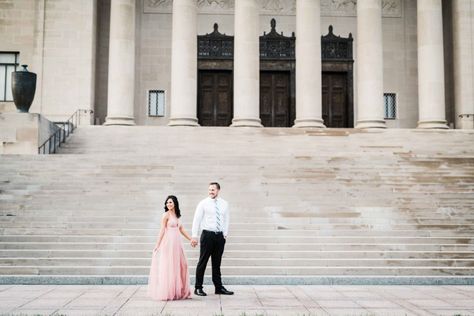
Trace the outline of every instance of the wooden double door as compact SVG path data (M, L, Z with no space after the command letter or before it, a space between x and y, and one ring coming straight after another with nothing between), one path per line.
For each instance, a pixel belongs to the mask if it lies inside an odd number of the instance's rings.
M200 70L198 77L198 121L201 126L227 126L231 125L233 114L233 84L232 71L210 70ZM290 96L290 72L267 71L263 71L260 77L260 116L263 126L268 127L288 127L292 126L294 119L294 105L291 107Z
M331 128L344 128L351 127L352 118L349 117L350 113L348 99L347 73L343 72L323 72L322 77L322 116L325 126Z
M233 114L233 78L232 71L214 70L200 70L198 81L198 118L200 126L227 126L231 125ZM295 113L294 97L291 87L291 73L286 71L260 71L260 118L264 127L290 127L294 125ZM326 126L333 128L341 128L352 127L352 119L348 101L348 75L344 72L322 72L322 117Z
M233 78L232 71L210 70L200 70L198 76L198 121L201 126L228 126L231 124L233 115Z
M290 72L280 71L262 71L260 74L260 116L261 122L264 127L290 127L293 125L295 112L294 104L291 100L290 77Z

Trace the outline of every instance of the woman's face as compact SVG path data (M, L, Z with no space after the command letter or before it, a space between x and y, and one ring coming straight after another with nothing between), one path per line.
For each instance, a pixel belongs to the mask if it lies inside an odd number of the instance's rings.
M167 200L166 205L168 210L174 210L175 205L174 204L173 200L171 198Z

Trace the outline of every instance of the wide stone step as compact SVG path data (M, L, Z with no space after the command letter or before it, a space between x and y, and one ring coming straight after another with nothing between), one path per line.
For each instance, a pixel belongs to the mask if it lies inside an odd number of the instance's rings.
M435 258L427 259L414 258L404 259L372 259L350 258L331 259L325 258L286 258L282 259L272 258L235 258L224 256L222 266L247 267L258 267L262 266L277 267L291 267L295 266L316 267L402 267L410 266L411 267L472 267L474 271L474 258L462 259L439 259ZM75 257L69 258L0 258L0 267L13 266L35 266L39 267L62 266L112 266L116 267L123 266L145 266L150 264L151 260L150 256L139 258L79 258ZM198 256L188 257L188 264L191 266L197 266Z
M240 275L259 276L307 276L347 275L370 276L378 275L393 276L430 276L434 275L443 276L472 276L474 272L474 268L468 267L418 267L414 266L398 267L353 267L349 266L333 267L308 267L304 266L282 267L265 266L259 267L248 267L222 266L221 270L223 275L228 276ZM149 265L145 266L121 266L117 267L109 266L47 266L43 267L31 266L13 266L15 267L0 266L0 275L97 275L101 276L106 275L118 275L147 276L149 273ZM195 268L190 266L189 270L191 275L195 275Z
M257 243L228 243L225 250L248 250L271 251L363 251L449 251L453 252L460 251L474 251L474 244L458 244L454 243L450 244L409 244L401 243L397 244L359 243L333 243L329 244L325 243L316 244L286 243L273 243L269 244ZM150 251L154 246L154 242L144 243L110 243L88 242L11 242L0 242L0 249L24 249L63 250L137 250ZM191 245L185 244L185 249L190 249Z
M54 228L6 228L0 229L0 232L6 236L25 236L48 235L52 233L56 236L62 236L66 235L73 236L102 236L107 237L114 236L133 237L137 236L156 237L159 232L159 228L145 229L86 229ZM363 226L358 225L334 226L334 233L329 232L332 226L328 225L318 233L314 237L329 237L333 236L337 237L342 235L336 233L342 228L355 230L350 234L355 237L375 237L394 236L403 236L407 238L411 237L440 238L458 237L461 239L471 238L472 225L466 226L456 225L446 226L447 229L452 229L452 232L439 230L444 234L436 234L436 230L441 229L435 227L433 231L429 231L431 226L420 225L420 233L403 235L403 229L399 231L398 230L388 231L387 235L381 234L358 234L357 231L371 228L369 225ZM275 233L265 235L268 236L287 236L292 231L290 227L282 227L274 226ZM314 226L298 226L297 229L308 229L310 233ZM286 234L278 234L278 230L289 232ZM252 235L252 233L241 234L243 237ZM253 234L253 236L264 237L262 234ZM236 236L231 230L231 234L229 238ZM381 229L385 226L380 226L377 228ZM189 226L186 231L191 231ZM416 226L409 228L416 229ZM428 233L423 233L424 229ZM461 230L465 227L466 231ZM455 231L460 230L459 234ZM347 236L347 234L341 236Z
M225 250L225 258L242 258L247 259L251 258L256 259L262 258L267 259L309 258L344 259L348 258L355 259L361 258L366 259L467 259L474 259L474 251L463 251L459 250L454 252L444 251L405 251L401 250L389 251L379 250L353 251L349 250L343 251L336 251L332 250L324 251L296 251L292 250L282 251L275 250L271 251L256 250ZM149 257L151 253L151 249L145 250L52 250L30 249L3 249L0 253L0 258L23 258L27 257L36 258L123 258L129 259L132 258L145 258ZM198 253L196 249L185 248L185 253L188 258L197 257Z
M464 237L458 236L441 237L401 236L236 236L232 235L227 240L227 245L234 243L238 243L251 244L257 242L263 244L278 244L282 243L301 244L348 244L431 244L474 244L474 236L468 236ZM66 236L62 235L50 236L41 236L33 235L31 236L15 236L11 237L5 236L0 237L0 242L64 242L73 243L77 242L118 243L152 243L156 241L156 235L142 236L121 236L117 235L113 236Z

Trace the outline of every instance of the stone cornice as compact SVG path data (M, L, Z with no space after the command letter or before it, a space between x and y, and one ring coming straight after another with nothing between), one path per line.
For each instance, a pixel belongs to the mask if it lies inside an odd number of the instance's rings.
M321 16L326 17L339 16L356 17L356 12L357 0L321 0ZM260 15L295 15L296 7L296 0L258 0L261 8ZM235 0L197 0L198 12L202 14L233 14ZM144 13L156 13L169 14L172 10L172 0L143 0ZM403 0L383 0L383 17L402 17L403 11Z

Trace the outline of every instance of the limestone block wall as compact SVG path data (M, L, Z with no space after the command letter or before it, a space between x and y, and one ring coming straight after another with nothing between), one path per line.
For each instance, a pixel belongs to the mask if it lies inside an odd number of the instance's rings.
M95 55L96 31L96 0L90 0L72 1L64 0L45 1L44 34L44 76L42 86L43 93L42 104L42 113L54 120L68 118L77 108L94 109Z
M41 89L38 89L42 81L43 28L44 16L44 1L20 0L2 0L0 4L0 51L5 52L19 52L19 64L29 64L28 70L37 73L38 86L33 104L30 111L33 112L41 112ZM0 102L0 112L7 112L16 111L13 102Z
M78 1L60 0L5 0L0 2L0 51L14 51L19 52L19 59L21 64L28 64L30 71L37 73L38 79L35 99L30 111L42 113L52 120L60 120L68 117L78 108L94 109L95 45L96 0L82 0Z

